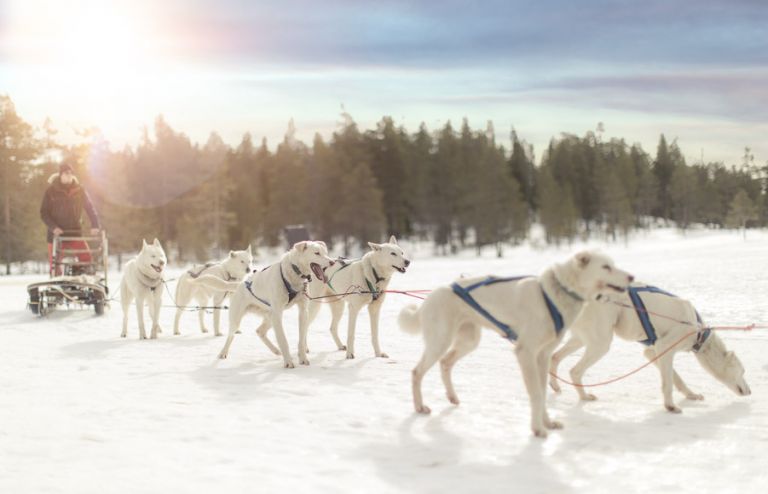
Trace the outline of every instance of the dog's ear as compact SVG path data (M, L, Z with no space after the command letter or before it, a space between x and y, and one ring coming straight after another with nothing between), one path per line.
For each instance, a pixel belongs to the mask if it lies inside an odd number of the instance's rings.
M381 250L381 245L376 243L368 242L369 247L374 251L378 251Z
M234 251L230 250L229 252L229 256L230 258L234 257L235 253Z
M252 257L252 251L251 246L249 243L247 250L248 255Z
M148 244L147 243L145 239L142 239L142 249L146 247L147 247Z
M327 246L324 241L318 240L315 241L315 242L322 245L327 251Z
M393 235L392 234L389 240L389 243L397 245L397 240L395 236Z
M584 268L589 264L591 260L591 256L589 252L581 252L576 255L576 259L579 267Z
M161 245L158 239L156 238L154 238L153 245L157 247L161 247Z
M302 241L294 244L293 248L297 250L304 251L308 248L308 242L306 241Z

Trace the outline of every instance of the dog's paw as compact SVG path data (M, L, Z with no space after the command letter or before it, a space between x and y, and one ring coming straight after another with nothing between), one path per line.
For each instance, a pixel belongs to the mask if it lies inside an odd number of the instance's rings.
M274 354L278 356L281 356L282 354L280 350L276 348L273 348L271 349Z
M423 405L415 407L416 412L420 414L429 414L431 413L431 409L425 405Z
M548 429L552 430L556 430L563 429L563 425L561 422L552 420L549 420L545 421L545 427Z
M589 393L585 393L583 394L585 395L581 396L581 400L586 401L596 401L597 399L596 395Z
M203 327L202 329L201 327L201 333L208 333L209 330L207 328Z
M549 385L553 392L557 393L561 393L561 388L559 384L556 380L549 380Z
M295 365L293 361L286 361L288 362L284 362L284 367L287 368L295 368Z
M704 396L702 394L694 393L689 393L685 395L687 399L695 401L700 401L704 400Z
M459 405L460 403L460 401L456 395L448 395L447 397L450 403L454 405Z
M304 358L300 358L299 363L302 365L306 365L306 366L310 365L310 361L306 357Z
M346 345L340 345L339 347L338 345L338 350L341 351L346 351L347 349Z
M219 359L226 359L228 356L229 355L225 352L221 352L218 356Z
M677 414L682 413L682 409L681 409L675 405L665 405L666 410L667 410L672 413L676 413Z
M538 438L545 439L547 438L548 434L547 430L543 428L534 428L533 431L534 436Z
M377 354L376 357L381 358L389 358L389 356L388 354L384 352L381 352Z
M349 352L347 352L346 357L346 359L354 359L355 357L353 353Z

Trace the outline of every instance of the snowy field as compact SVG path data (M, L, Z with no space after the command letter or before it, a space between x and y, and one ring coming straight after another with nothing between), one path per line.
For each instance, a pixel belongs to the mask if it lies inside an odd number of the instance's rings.
M27 311L25 286L40 276L0 276L0 493L40 493L399 492L506 492L531 493L608 492L764 492L768 477L768 331L719 333L742 360L753 395L739 398L703 371L690 353L678 354L676 368L693 390L705 394L704 402L693 402L674 394L684 413L674 416L663 409L658 372L652 367L617 383L593 389L599 401L580 404L575 391L565 384L562 395L549 394L550 414L566 426L543 440L533 437L529 428L529 405L511 345L487 330L478 350L458 363L453 375L462 404L456 408L447 402L437 367L424 380L425 401L433 408L432 416L416 416L411 405L410 372L421 353L421 340L398 331L395 315L414 298L389 294L382 315L382 348L391 359L373 359L367 315L360 314L355 360L345 360L328 335L329 311L324 308L309 335L311 366L286 370L253 334L258 320L248 315L226 361L215 359L224 339L199 333L195 314L187 313L182 320L182 336L172 336L173 308L165 308L161 316L164 332L157 341L140 341L133 310L127 339L119 339L121 312L118 302L101 318L88 311L54 313L42 320ZM594 243L640 279L692 300L710 325L768 324L768 232L750 232L746 241L737 233L691 232L686 236L662 230L635 237L629 245ZM407 275L395 274L392 289L429 289L463 274L535 274L580 247L536 250L526 246L506 250L505 259L496 259L490 249L482 259L469 252L453 258L434 258L428 247L403 244L414 259ZM625 374L644 363L641 344L616 341L610 353L584 377L587 384ZM286 325L293 354L296 350L297 317L291 310ZM563 374L577 360L573 355L560 367ZM117 293L120 275L115 272L110 286Z

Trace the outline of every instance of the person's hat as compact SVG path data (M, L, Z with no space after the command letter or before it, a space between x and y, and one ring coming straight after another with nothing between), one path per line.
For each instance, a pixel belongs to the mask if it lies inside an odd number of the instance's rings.
M59 166L59 174L61 174L66 173L64 172L74 173L74 169L73 168L69 163L65 162Z

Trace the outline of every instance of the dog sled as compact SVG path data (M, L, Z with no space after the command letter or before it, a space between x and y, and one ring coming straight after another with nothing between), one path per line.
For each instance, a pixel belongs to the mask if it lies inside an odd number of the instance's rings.
M49 280L28 285L28 307L34 315L44 316L59 307L70 309L81 309L92 306L97 315L102 315L108 300L108 242L106 234L103 230L97 236L55 236L52 246L52 264L50 268Z

